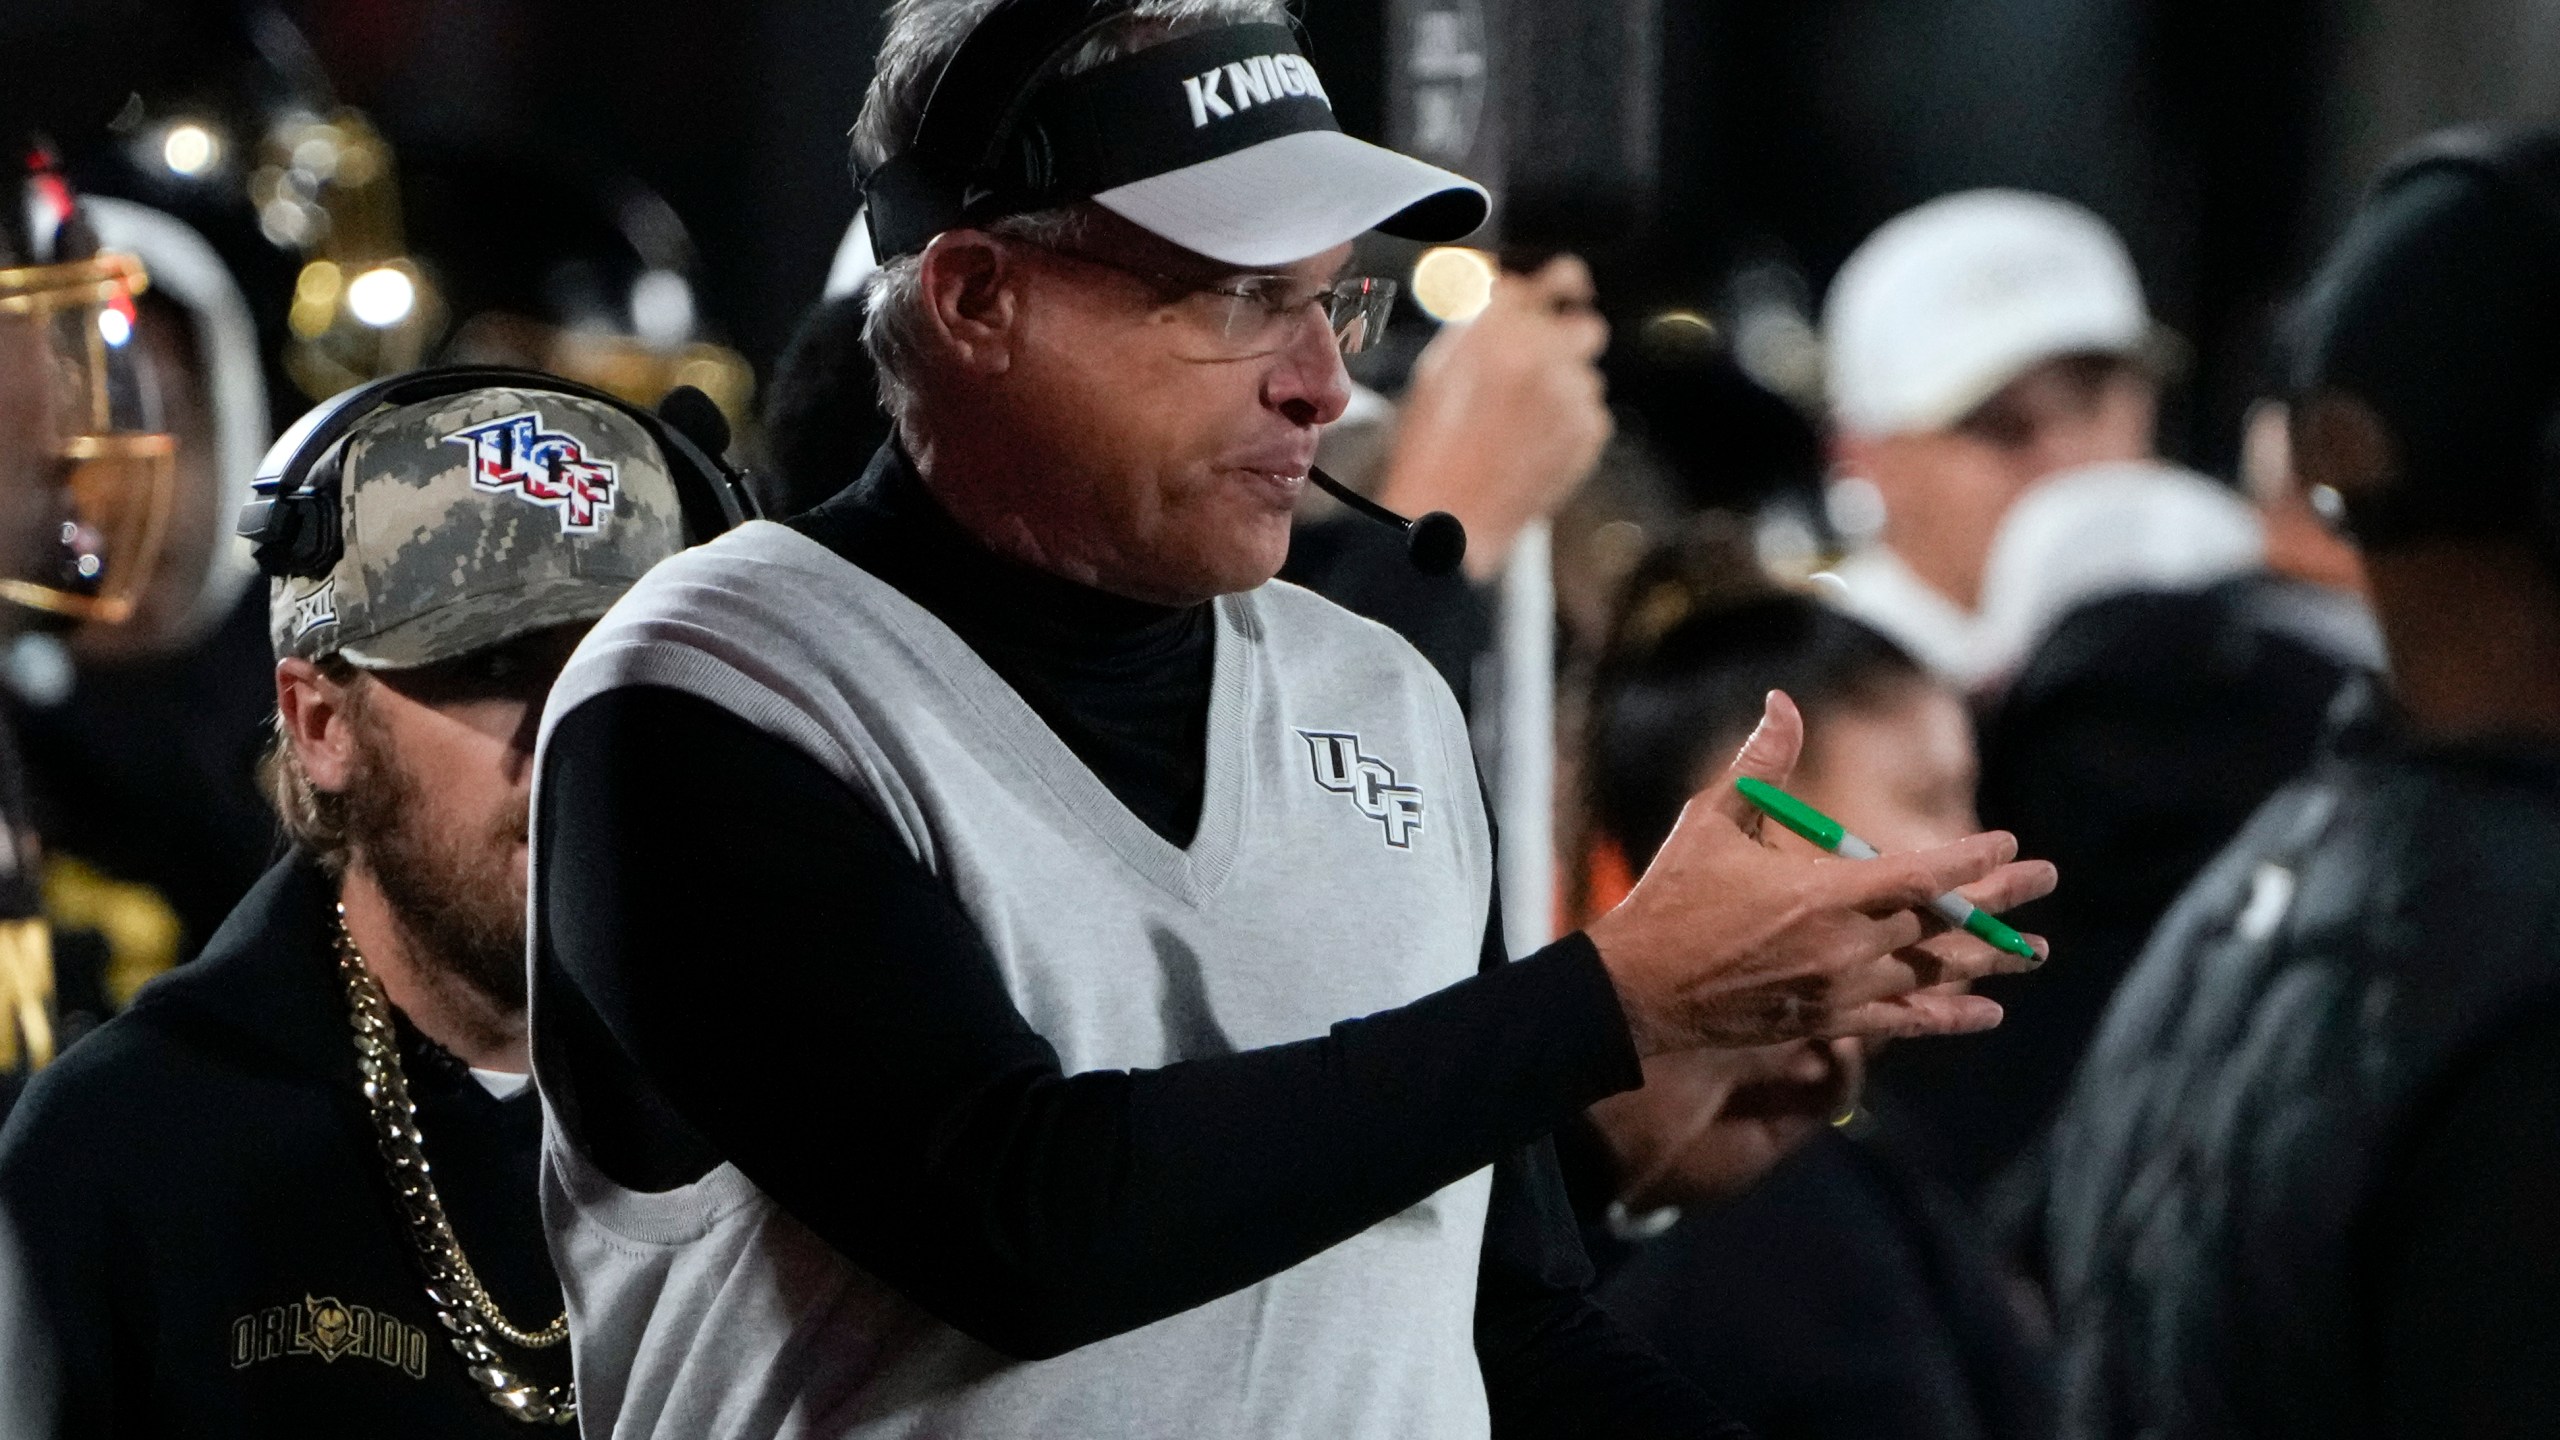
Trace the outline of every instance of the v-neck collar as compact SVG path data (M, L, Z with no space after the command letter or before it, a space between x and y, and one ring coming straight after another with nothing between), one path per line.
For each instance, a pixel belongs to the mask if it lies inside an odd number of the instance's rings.
M986 730L1046 787L1059 804L1129 866L1184 904L1199 907L1212 899L1233 868L1251 801L1252 767L1246 763L1250 720L1262 688L1259 615L1250 595L1229 595L1209 603L1214 624L1203 794L1198 824L1189 847L1177 847L1135 815L1032 707L949 626L890 584L803 533L797 537L866 597L867 607L925 662L924 668L986 722Z
M946 512L894 441L847 490L786 524L887 592L885 614L973 704L1069 810L1140 872L1187 901L1206 896L1231 862L1249 766L1242 755L1254 680L1254 607L1238 598L1172 608L1120 597L1021 565L989 550ZM1147 751L1158 724L1178 724L1160 758ZM1177 716L1167 713L1169 700L1187 694Z

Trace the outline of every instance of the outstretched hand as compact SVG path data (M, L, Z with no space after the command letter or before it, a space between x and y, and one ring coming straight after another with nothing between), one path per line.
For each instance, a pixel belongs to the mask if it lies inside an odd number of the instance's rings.
M1760 844L1762 818L1732 782L1745 774L1783 787L1791 775L1804 742L1801 716L1785 694L1772 691L1761 722L1725 774L1691 800L1645 874L1622 903L1587 929L1616 985L1641 1054L1699 1046L1750 1047L1812 1037L1887 1038L1965 1033L1995 1027L2003 1014L1996 1002L1952 988L1981 976L2034 968L2046 951L2031 963L1948 927L1925 907L1949 889L1995 913L2048 894L2058 878L2047 861L2017 861L2015 838L1999 831L1872 861L1796 858Z

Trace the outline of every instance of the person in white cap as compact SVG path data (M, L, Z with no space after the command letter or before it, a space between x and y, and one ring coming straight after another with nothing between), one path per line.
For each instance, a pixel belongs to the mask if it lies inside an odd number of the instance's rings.
M1837 473L1881 520L1869 542L1834 569L1846 608L1894 636L1934 668L1967 686L1995 680L2069 607L2112 589L2209 583L2255 565L2264 547L2253 515L2230 490L2155 460L2160 341L2131 260L2117 235L2093 212L2053 196L1990 188L1940 197L1885 224L1844 263L1824 304L1823 334Z
M1838 566L1844 606L1977 693L1984 813L2086 880L2032 917L2074 961L2068 969L1994 987L2009 1017L1994 1035L1895 1054L1885 1079L1906 1121L1928 1130L1940 1175L1975 1196L2025 1186L2042 1152L2037 1143L2094 1035L2112 988L2175 897L2280 783L2312 760L2333 698L2354 673L2379 665L2379 643L2359 601L2330 583L2353 562L2303 532L2317 522L2281 482L2246 498L2239 489L2155 458L2156 333L2124 246L2095 214L2053 197L1990 189L1934 200L1885 225L1842 268L1825 316L1840 471L1874 486L1884 514L1880 538Z
M532 1048L548 1117L543 1206L568 1299L583 1425L614 1437L1240 1437L1731 1436L1735 1427L1596 1310L1545 1134L1600 1095L1639 1084L1643 1053L1831 1034L1940 1033L1991 1024L1997 1007L1939 987L2003 962L1912 912L1950 887L1998 908L2045 892L2054 876L1995 834L1856 866L1805 862L1759 846L1729 779L1697 803L1627 902L1583 932L1507 964L1492 900L1492 843L1456 703L1411 646L1301 589L1274 582L1320 430L1347 402L1343 353L1376 337L1386 287L1343 273L1364 230L1455 239L1485 217L1485 193L1459 177L1342 135L1278 0L906 0L894 8L855 142L878 257L867 325L897 433L861 481L788 523L753 522L655 573L580 647L547 708L535 775ZM1774 779L1791 768L1801 723L1781 698L1736 765Z

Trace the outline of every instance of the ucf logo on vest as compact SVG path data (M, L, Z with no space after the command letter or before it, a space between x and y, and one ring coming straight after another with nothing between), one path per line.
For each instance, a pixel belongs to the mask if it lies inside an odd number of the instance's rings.
M1346 796L1359 812L1382 825L1386 845L1397 850L1410 849L1412 836L1424 826L1424 797L1420 787L1399 784L1393 767L1381 759L1362 753L1357 733L1299 729L1297 733L1309 743L1315 781L1323 789Z
M1300 55L1284 53L1255 56L1223 65L1182 80L1194 129L1204 128L1212 122L1279 99L1312 97L1330 108L1329 99L1311 64Z

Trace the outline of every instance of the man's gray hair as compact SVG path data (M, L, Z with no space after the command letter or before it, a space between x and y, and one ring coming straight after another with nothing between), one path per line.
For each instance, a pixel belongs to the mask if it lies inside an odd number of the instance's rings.
M876 69L852 137L855 160L865 172L875 168L912 142L934 81L970 32L999 0L898 0L889 11ZM918 257L912 255L885 262L869 282L864 345L877 370L882 404L894 419L904 420L911 408L920 371L925 302L920 285ZM1242 23L1290 23L1286 0L1137 0L1121 18L1089 39L1062 66L1061 75L1078 74L1188 32ZM1073 243L1086 213L1082 204L1004 218L986 229L1046 244Z

